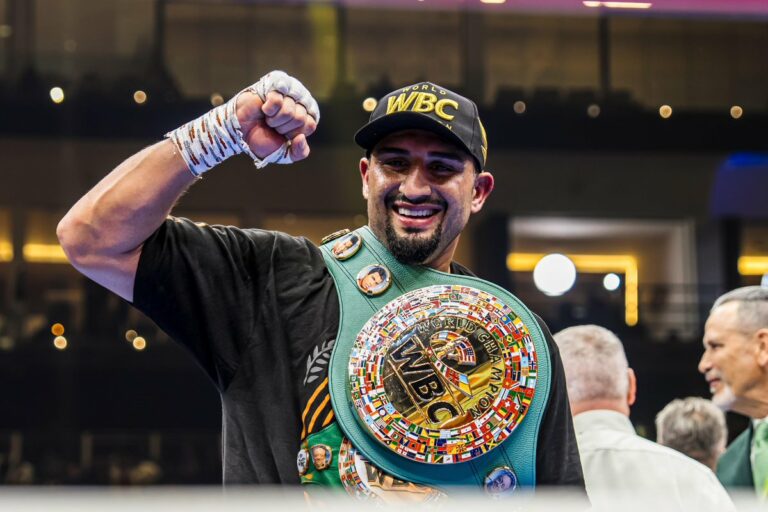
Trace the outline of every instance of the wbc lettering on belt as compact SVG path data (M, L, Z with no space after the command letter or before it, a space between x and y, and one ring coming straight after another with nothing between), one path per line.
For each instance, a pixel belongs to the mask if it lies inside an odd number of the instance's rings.
M489 451L506 439L523 418L530 405L535 389L537 371L535 350L527 328L511 308L486 292L468 287L441 285L423 288L410 292L387 304L364 325L350 354L349 371L350 395L360 420L372 436L396 453L418 461L430 463L451 463L469 460Z

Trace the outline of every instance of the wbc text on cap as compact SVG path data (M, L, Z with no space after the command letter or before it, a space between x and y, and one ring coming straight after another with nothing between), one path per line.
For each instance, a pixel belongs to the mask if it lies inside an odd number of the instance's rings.
M421 129L430 131L466 150L474 158L478 171L484 168L487 156L487 140L484 128L480 120L476 103L450 90L430 82L423 82L397 89L381 98L371 115L369 122L356 133L355 142L366 150L371 150L381 139L394 132L410 129Z

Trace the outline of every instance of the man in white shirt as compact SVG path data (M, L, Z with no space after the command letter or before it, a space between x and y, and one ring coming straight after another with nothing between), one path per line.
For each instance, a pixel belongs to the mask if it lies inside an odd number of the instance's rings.
M647 509L653 507L663 510L735 510L732 502L712 471L698 462L672 449L658 445L637 435L629 419L630 407L636 400L636 376L629 366L621 341L607 329L594 325L584 325L569 328L553 335L561 353L566 376L567 387L587 490L593 505L598 509L613 510L618 505Z

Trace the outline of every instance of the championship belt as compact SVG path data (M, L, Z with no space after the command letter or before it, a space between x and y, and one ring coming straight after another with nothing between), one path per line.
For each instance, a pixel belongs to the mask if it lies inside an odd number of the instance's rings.
M343 487L354 496L376 495L374 487L389 482L391 488L419 493L431 498L449 493L452 487L482 487L494 497L508 494L520 487L535 487L537 438L550 389L550 359L545 337L532 313L518 299L504 289L479 278L444 273L426 267L405 265L397 261L366 226L352 232L341 232L326 238L321 248L327 266L334 279L340 302L340 327L329 365L329 390L341 441L337 465Z

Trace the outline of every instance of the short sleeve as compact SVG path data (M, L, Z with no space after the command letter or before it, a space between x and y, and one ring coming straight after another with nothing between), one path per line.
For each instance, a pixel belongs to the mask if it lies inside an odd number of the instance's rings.
M272 258L280 234L261 230L245 230L233 227L212 226L180 218L169 217L143 245L134 286L134 306L151 318L170 336L189 350L221 391L227 387L239 365L243 351L253 341L254 325L263 314L259 307L272 269Z

